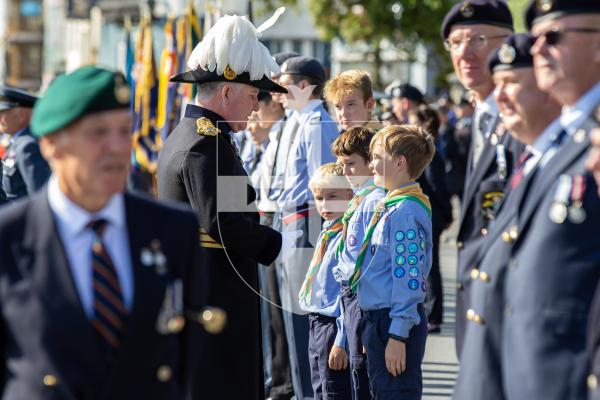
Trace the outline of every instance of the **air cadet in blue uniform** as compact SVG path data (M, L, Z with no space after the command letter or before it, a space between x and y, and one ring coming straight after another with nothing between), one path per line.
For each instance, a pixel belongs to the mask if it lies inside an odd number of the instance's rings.
M37 139L30 131L29 124L31 117L31 111L36 101L37 97L16 88L5 86L0 88L0 131L11 136L11 140L2 162L2 186L8 200L12 201L31 194L36 191L46 183L50 175L49 165L41 155Z
M320 62L314 58L301 56L287 59L283 64L279 83L288 88L286 104L295 110L287 123L297 125L295 135L291 141L283 185L283 190L277 201L281 214L282 232L289 233L301 231L301 235L296 243L296 250L288 260L282 263L281 276L281 296L289 348L295 394L299 399L310 398L312 390L307 353L308 325L306 316L298 307L297 296L304 279L321 226L321 219L314 207L314 200L308 186L309 179L317 168L327 163L336 161L329 148L338 135L338 128L327 112L320 98L326 79L326 73ZM295 87L302 90L303 94L294 93Z
M431 266L432 240L431 207L419 184L414 181L433 157L435 149L434 137L420 128L404 125L384 128L372 139L371 152L375 183L389 190L384 199L378 203L365 235L354 271L349 281L352 290L358 289L358 301L363 314L361 325L362 342L366 349L369 380L372 394L375 399L388 400L400 398L410 400L420 399L422 394L422 382L421 365L423 359L427 334L427 317L422 303L425 299L427 275Z
M544 153L550 148L561 129L557 118L560 114L560 105L546 93L538 89L534 72L530 38L527 33L510 36L502 46L492 52L489 62L496 86L495 95L500 111L504 113L504 122L514 137L528 146L521 159L512 178L498 218L492 222L474 267L471 271L472 286L467 328L461 356L461 368L454 394L455 400L470 399L505 400L502 378L503 373L500 361L502 341L504 278L511 255L512 241L518 216L518 206L522 202L528 186ZM539 113L539 104L544 104L544 113Z
M304 282L299 293L299 304L301 309L308 312L309 327L309 344L308 349L314 398L325 400L349 400L353 398L346 337L343 320L341 301L341 287L334 277L333 269L338 262L337 249L342 238L343 223L341 219L344 212L339 205L351 199L353 194L349 184L343 176L341 167L333 162L322 166L316 171L309 183L318 212L324 218L323 229L319 236Z
M600 275L600 236L597 232L600 221L600 201L593 177L584 168L590 144L589 133L599 127L600 83L600 62L597 51L600 40L600 5L597 1L532 1L527 9L526 21L535 42L531 48L538 86L557 100L564 107L560 117L562 145L555 151L548 151L540 161L540 166L519 209L518 223L511 237L514 241L504 289L505 307L501 359L506 397L512 400L527 399L582 399L586 397L587 364L585 351L587 322L594 291Z
M493 82L487 66L487 58L493 49L499 46L513 31L513 19L509 9L505 2L497 0L474 0L461 2L452 7L444 19L442 27L442 36L449 52L459 81L475 95L477 104L475 110L472 136L461 208L457 245L458 251L457 276L456 339L457 354L460 356L464 334L471 282L470 273L484 238L488 231L488 224L496 215L496 208L503 195L504 189L512 173L512 169L523 147L502 129L497 106L493 98Z
M259 223L259 215L254 205L255 191L246 189L250 182L231 138L231 132L243 130L251 113L258 109L257 94L261 90L285 93L285 89L270 80L271 72L279 72L279 68L266 49L258 40L255 26L240 16L223 16L208 32L192 53L188 62L189 71L171 78L172 81L198 84L196 103L187 106L184 117L165 142L158 159L158 193L160 198L188 202L198 214L201 231L201 243L210 281L209 302L227 311L227 323L221 335L207 335L203 340L191 396L195 399L216 398L231 399L262 399L264 387L262 363L260 313L260 298L258 294L258 263L268 265L276 259L286 241L280 233ZM240 53L248 47L255 49L241 58Z

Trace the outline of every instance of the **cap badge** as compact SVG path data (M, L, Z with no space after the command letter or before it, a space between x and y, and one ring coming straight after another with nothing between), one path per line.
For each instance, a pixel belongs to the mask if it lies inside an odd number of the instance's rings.
M504 43L501 47L498 54L499 58L500 61L504 64L510 64L515 60L516 56L516 51L514 47L506 43Z
M537 0L536 3L537 9L540 11L545 13L550 11L553 7L553 0Z
M233 80L237 77L237 73L228 65L227 65L224 70L223 75L227 80Z
M466 18L470 18L474 16L475 11L472 5L468 2L464 2L460 9L461 14Z
M212 122L212 121L205 117L204 117L197 119L197 133L204 136L217 136L220 131L220 130L215 127Z

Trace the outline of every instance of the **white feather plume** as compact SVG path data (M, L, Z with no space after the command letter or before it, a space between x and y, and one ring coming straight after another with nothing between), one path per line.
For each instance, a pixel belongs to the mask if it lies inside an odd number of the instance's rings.
M268 50L258 39L258 33L254 25L245 18L235 15L226 15L219 19L216 23L206 34L204 38L191 53L187 64L190 69L194 70L200 67L211 72L215 70L221 76L228 65L237 73L249 72L251 80L260 80L264 75L270 78L271 74L280 74L279 67L270 54ZM268 22L271 24L263 31L274 24L276 20L283 12L278 9L273 17L266 21L261 28Z

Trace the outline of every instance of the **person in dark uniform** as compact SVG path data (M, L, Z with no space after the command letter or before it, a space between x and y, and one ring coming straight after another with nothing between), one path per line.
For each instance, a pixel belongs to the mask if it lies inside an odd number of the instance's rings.
M196 373L196 384L192 389L192 399L259 399L264 397L261 342L260 299L258 292L258 264L269 265L276 259L282 248L282 240L291 249L297 235L289 235L289 239L269 227L260 224L254 201L256 196L231 138L231 133L243 130L251 113L258 109L258 90L286 93L285 89L270 80L271 72L279 73L279 68L266 49L258 40L255 27L243 17L227 16L220 18L193 51L188 61L189 71L171 78L172 81L198 84L198 92L195 103L187 106L184 118L166 140L158 158L158 198L189 203L198 214L201 231L201 245L210 276L210 290L208 296L210 304L223 308L227 314L227 324L219 336L207 335L203 341Z
M52 166L53 174L46 187L0 210L0 325L0 346L2 354L0 393L1 399L54 399L109 400L138 398L164 400L183 399L194 358L200 356L194 348L197 324L186 324L185 314L199 314L204 303L196 219L192 210L168 206L123 192L130 167L131 139L130 135L129 88L123 75L90 66L57 78L34 108L31 129L40 140L41 150Z
M488 63L496 85L495 97L505 124L515 138L527 146L512 178L498 218L491 224L471 274L472 283L469 316L461 358L461 368L454 395L455 399L474 399L501 400L506 398L502 380L503 371L500 362L502 342L503 301L505 288L504 279L511 255L513 227L517 224L519 204L523 201L528 186L545 152L552 148L552 139L561 129L557 118L560 114L560 105L546 93L538 89L533 68L533 60L530 53L531 43L529 34L524 33L510 36L502 46L492 52ZM544 113L539 113L539 104L544 104Z
M50 176L50 169L48 164L41 154L37 140L29 129L32 108L37 100L35 96L15 88L5 86L0 88L0 132L5 133L12 137L2 162L2 187L8 200L12 201L31 194L43 186Z
M469 274L484 238L488 231L488 223L496 217L496 208L502 198L505 186L510 178L513 166L522 150L522 146L508 135L500 122L498 108L493 98L493 82L487 66L487 58L492 50L500 45L513 31L513 19L506 2L494 0L474 0L459 3L452 7L443 21L442 34L446 48L450 53L454 68L460 82L474 94L476 101L476 105L471 134L472 138L468 159L464 191L462 199L457 245L458 250L457 275L456 340L457 354L460 356L463 341L471 280Z
M501 358L504 388L508 399L582 399L586 397L586 377L588 373L586 354L586 331L594 290L600 276L600 237L597 232L600 221L600 202L594 178L584 169L590 146L590 132L600 127L600 59L597 54L600 43L600 4L596 2L571 0L559 1L531 1L526 13L526 21L534 43L531 50L538 86L558 101L563 107L559 122L562 128L555 141L562 143L554 151L544 155L519 211L518 222L513 235L514 241L505 280L503 333ZM596 354L588 382L592 396L598 396L597 378L600 368Z

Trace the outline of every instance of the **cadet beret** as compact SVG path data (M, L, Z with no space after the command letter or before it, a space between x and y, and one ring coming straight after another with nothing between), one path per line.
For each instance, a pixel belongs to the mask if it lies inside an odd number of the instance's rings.
M9 109L19 107L32 108L38 98L22 90L13 87L7 86L0 86L0 111L8 110Z
M278 53L273 56L277 64L280 66L289 58L301 56L299 53L293 52L281 52L279 53Z
M452 26L456 24L488 24L507 28L514 31L512 15L508 6L504 1L498 0L474 0L470 1L463 1L454 5L446 15L442 24L441 33L443 39L447 39L450 33Z
M419 103L423 103L424 97L421 91L413 85L407 83L396 87L391 90L392 97L401 98L406 98L409 100Z
M95 112L129 108L131 95L129 86L122 74L93 66L87 66L78 69L71 73L60 76L53 81L42 98L35 104L31 122L31 130L38 138L56 132L82 117Z
M291 57L284 62L281 68L281 74L301 75L314 78L322 82L326 82L326 73L324 68L320 62L315 58L304 56L300 56L296 57Z
M526 10L525 17L528 30L536 23L548 19L556 19L566 15L577 14L600 13L600 2L596 0L532 0Z
M530 53L531 45L531 36L526 33L519 33L508 37L500 47L492 51L488 59L488 67L491 72L518 68L533 67L533 58Z

